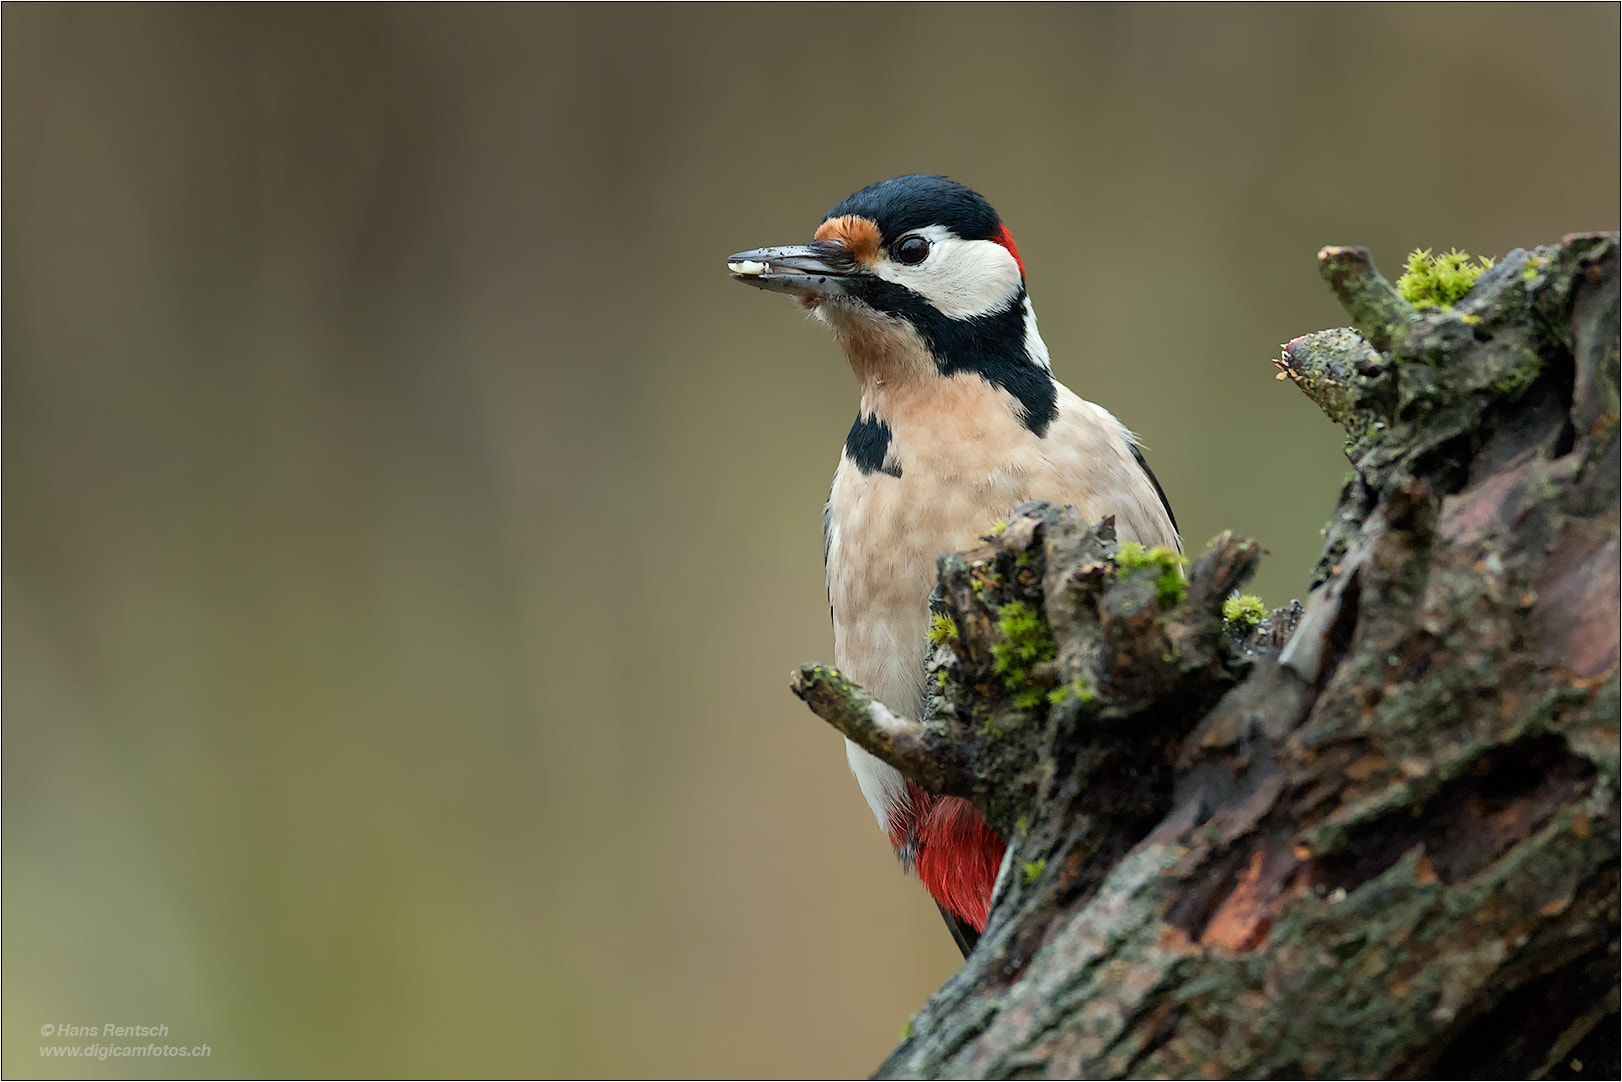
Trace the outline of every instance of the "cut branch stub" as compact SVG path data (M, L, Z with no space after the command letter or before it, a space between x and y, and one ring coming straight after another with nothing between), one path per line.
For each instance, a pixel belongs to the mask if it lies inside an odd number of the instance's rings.
M1401 342L1406 328L1420 315L1413 305L1400 296L1393 285L1375 268L1367 248L1352 246L1329 246L1320 250L1318 257L1320 272L1352 318L1355 329L1380 352L1389 351Z
M1389 415L1393 402L1386 401L1391 384L1383 357L1369 342L1349 328L1336 328L1299 337L1285 344L1280 358L1273 363L1281 370L1280 378L1289 377L1331 419L1355 436Z
M862 748L898 769L932 792L948 795L966 794L971 788L967 765L948 737L914 720L901 717L829 665L808 664L800 667L791 680L791 688L816 714Z

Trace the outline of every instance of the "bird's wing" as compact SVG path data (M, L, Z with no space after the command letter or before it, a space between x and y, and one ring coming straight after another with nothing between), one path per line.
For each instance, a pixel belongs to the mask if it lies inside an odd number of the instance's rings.
M824 507L822 528L823 540L823 552L825 572L825 588L827 595L831 622L833 618L833 606L831 588L831 583L828 577L828 565L833 533L832 489L830 487L830 496Z
M1174 513L1167 497L1156 476L1148 464L1139 446L1133 441L1129 441L1130 450L1137 463L1141 467L1154 489L1174 530L1180 535Z
M973 926L937 902L937 907L962 955L967 958L977 943L981 933L975 930Z

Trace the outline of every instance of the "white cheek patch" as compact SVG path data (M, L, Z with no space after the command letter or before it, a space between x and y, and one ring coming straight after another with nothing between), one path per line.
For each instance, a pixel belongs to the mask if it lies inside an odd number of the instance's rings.
M915 232L932 242L928 258L916 266L907 266L890 259L882 259L871 268L878 277L906 287L924 297L950 319L965 319L998 311L1007 307L1020 290L1022 278L1017 261L1005 247L989 240L963 240L942 226L930 226Z

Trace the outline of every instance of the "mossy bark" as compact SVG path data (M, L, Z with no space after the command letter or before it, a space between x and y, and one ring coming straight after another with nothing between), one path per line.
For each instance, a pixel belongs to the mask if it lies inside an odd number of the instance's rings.
M795 687L822 717L929 788L970 797L1010 843L985 934L961 972L928 1001L880 1077L1503 1077L1616 1076L1618 1036L1618 237L1603 233L1509 254L1457 306L1418 312L1398 298L1361 249L1325 248L1320 263L1355 327L1295 339L1276 363L1348 433L1352 465L1307 600L1243 636L1222 624L1221 602L1255 567L1257 546L1223 534L1194 562L1184 591L1169 590L1157 567L1116 563L1113 530L1043 504L1026 506L979 550L943 557L936 606L958 629L932 651L933 700L924 719L899 719L825 667L806 666ZM1045 615L1054 655L1011 677L996 661L1001 611L1016 600Z

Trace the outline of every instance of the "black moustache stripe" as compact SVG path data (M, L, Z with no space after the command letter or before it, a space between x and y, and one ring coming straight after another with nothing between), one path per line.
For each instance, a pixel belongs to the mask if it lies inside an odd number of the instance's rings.
M846 284L852 295L878 310L908 321L923 337L942 376L970 372L1007 391L1020 403L1021 423L1041 438L1058 415L1056 391L1050 373L1030 358L1025 349L1025 292L1022 287L1005 308L988 314L961 319L947 318L926 299L904 286L865 274Z

